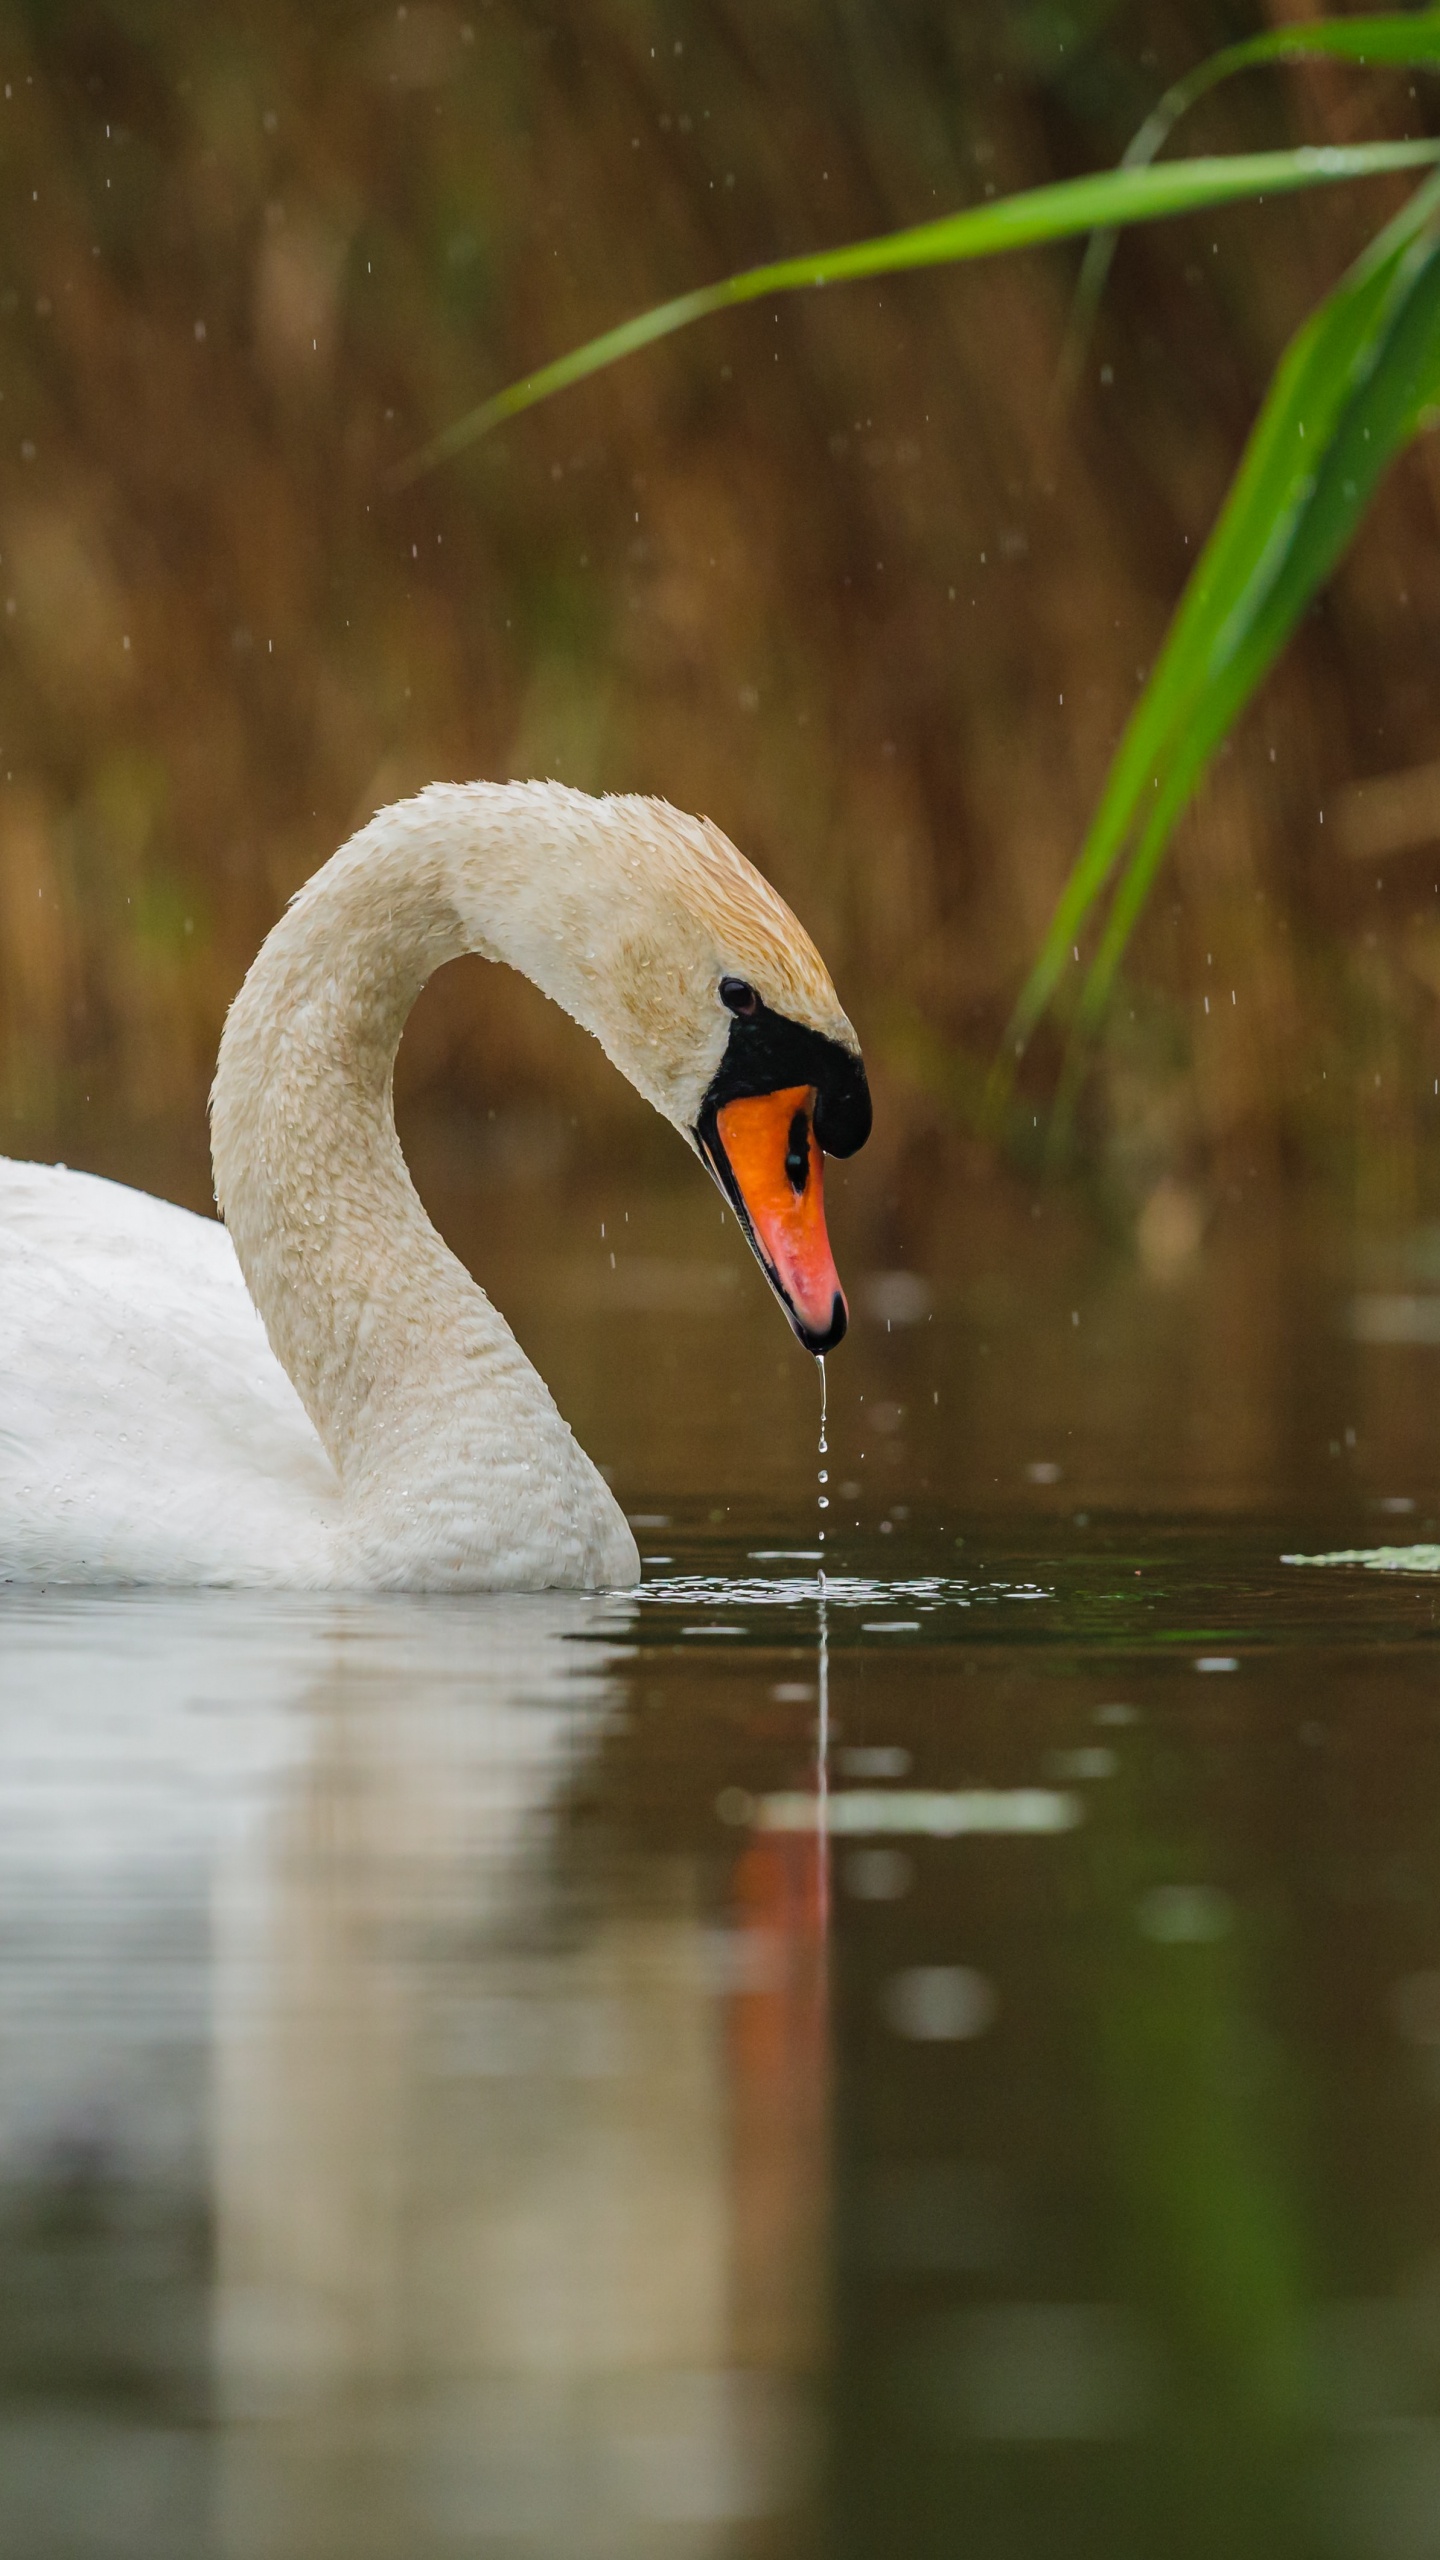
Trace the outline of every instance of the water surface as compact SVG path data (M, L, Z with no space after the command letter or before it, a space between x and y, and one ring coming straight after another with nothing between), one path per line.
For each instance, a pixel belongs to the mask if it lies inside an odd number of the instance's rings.
M728 1279L697 1313L690 1256L664 1315L583 1299L567 1263L527 1297L548 1372L622 1490L648 1561L639 1595L443 1602L12 1593L0 1601L0 2550L31 2560L558 2560L969 2552L977 2560L1282 2554L1412 2560L1440 2550L1440 1578L1284 1567L1283 1553L1433 1535L1423 1455L1433 1345L1348 1331L1343 1287L1285 1331L1283 1283L1155 1296L1122 1269L1014 1285L1008 1304L881 1283L832 1374L831 1494L821 1587L812 1386Z
M951 2549L959 2516L975 2551L1423 2550L1440 2505L1440 2230L1434 1585L1415 1579L1285 1573L1273 1525L1037 1524L1024 1535L917 1520L818 1579L812 1556L675 1515L640 1599L436 1603L39 1595L6 1603L0 1745L1 2546L38 2555ZM815 1757L823 1618L831 1724L825 1788Z

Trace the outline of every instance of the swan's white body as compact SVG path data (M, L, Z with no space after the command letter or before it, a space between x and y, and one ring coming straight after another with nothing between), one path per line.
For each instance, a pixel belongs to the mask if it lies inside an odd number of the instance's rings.
M0 1160L0 1572L11 1578L68 1583L267 1584L324 1588L329 1581L341 1487L314 1427L270 1347L224 1226L127 1187L68 1169Z
M0 1580L445 1589L624 1586L639 1576L630 1527L504 1321L431 1227L405 1170L390 1109L391 1067L406 1013L432 969L465 949L512 962L588 1027L646 1097L689 1137L729 1029L714 988L735 967L792 1016L855 1048L822 963L786 907L718 831L647 800L596 801L553 785L437 787L377 817L302 890L263 948L228 1018L212 1099L212 1146L225 1227L96 1177L0 1159Z

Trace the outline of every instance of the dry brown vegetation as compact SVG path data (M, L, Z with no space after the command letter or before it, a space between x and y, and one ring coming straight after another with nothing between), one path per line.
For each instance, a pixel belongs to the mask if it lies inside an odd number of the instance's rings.
M11 0L0 16L0 615L0 1139L19 1152L96 1151L116 1125L197 1134L222 1010L283 898L372 807L435 776L549 774L592 788L648 789L714 815L775 877L823 941L877 1069L889 1155L940 1128L965 1139L977 1083L1076 846L1115 740L1286 335L1390 205L1382 187L1169 226L1125 244L1079 406L1058 417L1051 395L1073 257L1059 254L748 309L627 364L397 497L387 470L477 397L633 308L757 258L858 235L1114 157L1164 78L1259 19L1247 8L919 0L415 1L409 6ZM1204 794L1138 945L1084 1136L1122 1200L1244 1163L1351 1170L1385 1206L1419 1199L1440 1116L1440 688L1440 471L1433 442L1397 473L1353 560ZM552 1104L588 1071L566 1028L518 990L458 974L431 992L405 1046L408 1086ZM1242 83L1194 121L1193 148L1420 129L1404 84L1300 69ZM1011 1143L1022 1155L1048 1072L1043 1041Z

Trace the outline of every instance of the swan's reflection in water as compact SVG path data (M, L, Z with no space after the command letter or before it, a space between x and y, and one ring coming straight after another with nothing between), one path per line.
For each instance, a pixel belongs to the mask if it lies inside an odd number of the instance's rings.
M746 1986L746 1944L770 1944L792 1878L740 1877L763 1926L718 1939L687 1859L662 1855L618 1875L575 1818L589 1764L625 1698L626 1601L254 1602L187 1597L25 1602L6 1609L0 1731L0 2549L16 2553L275 2560L515 2551L716 2554L763 2548L805 2500L805 2369L815 2350L818 2110L794 2084L821 2078L815 1975Z

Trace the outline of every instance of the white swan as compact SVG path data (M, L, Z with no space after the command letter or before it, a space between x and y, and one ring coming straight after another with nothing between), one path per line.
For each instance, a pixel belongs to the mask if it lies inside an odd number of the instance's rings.
M784 903L714 826L639 797L598 799L552 784L437 786L378 815L305 886L265 942L226 1021L211 1101L213 1161L225 1227L129 1189L62 1168L0 1161L0 1580L436 1589L622 1586L638 1578L638 1553L623 1514L504 1322L429 1223L403 1164L390 1105L393 1059L408 1010L431 972L465 950L513 964L596 1036L614 1063L701 1154L725 1192L803 1343L819 1353L841 1337L846 1312L825 1233L820 1150L849 1154L869 1133L870 1107L857 1043L817 952Z

